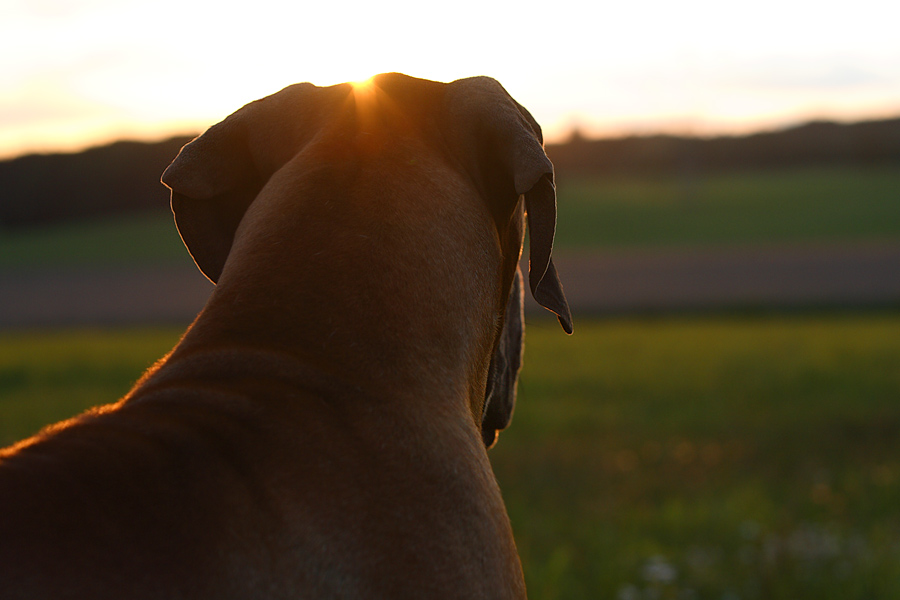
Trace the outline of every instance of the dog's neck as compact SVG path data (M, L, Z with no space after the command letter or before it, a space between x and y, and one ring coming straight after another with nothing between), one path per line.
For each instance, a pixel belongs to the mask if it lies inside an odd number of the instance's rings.
M293 194L275 185L270 195L280 201L269 203L264 190L242 223L229 260L210 301L175 353L216 346L273 348L373 392L403 393L420 398L464 397L472 410L480 411L489 360L500 316L499 288L500 255L486 256L484 248L497 247L487 209L480 221L472 219L472 190L439 188L423 178L418 192L408 178L400 191L389 190L391 183L382 180L320 197L299 185ZM415 202L427 196L447 196L440 211L434 211L434 203ZM333 180L324 189L342 189ZM286 257L284 248L289 245L292 252Z

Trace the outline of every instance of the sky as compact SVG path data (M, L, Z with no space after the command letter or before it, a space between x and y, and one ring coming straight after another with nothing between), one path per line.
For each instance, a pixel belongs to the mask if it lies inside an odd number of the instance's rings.
M812 119L854 120L900 116L900 1L858 0L843 3L800 0L761 0L739 3L716 0L637 0L609 2L557 0L506 2L463 0L442 3L394 1L321 0L317 2L258 0L242 3L183 0L0 0L0 159L30 152L70 151L119 139L157 140L176 134L197 134L246 103L302 80L325 86L394 70L443 82L473 75L491 75L536 116L550 142L565 139L575 127L589 136L659 133L714 135L780 128Z

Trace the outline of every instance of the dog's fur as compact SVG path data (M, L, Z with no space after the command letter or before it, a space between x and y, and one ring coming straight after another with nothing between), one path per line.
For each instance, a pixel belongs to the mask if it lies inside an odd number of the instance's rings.
M510 526L485 450L511 417L522 345L522 284L518 266L527 215L531 239L530 288L570 332L571 318L550 256L556 211L552 166L543 151L539 126L492 78L473 78L445 84L387 73L365 86L299 84L246 106L183 148L165 174L179 231L201 270L218 285L208 303L174 350L145 375L124 399L53 427L0 453L0 599L398 598L521 598L526 594Z

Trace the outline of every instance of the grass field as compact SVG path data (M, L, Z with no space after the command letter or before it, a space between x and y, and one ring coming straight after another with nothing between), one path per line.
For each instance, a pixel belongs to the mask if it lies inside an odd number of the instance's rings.
M0 269L43 267L65 268L75 266L127 266L143 264L162 264L184 262L190 264L191 260L180 239L171 214L161 211L142 214L109 217L91 221L67 223L13 232L0 231Z
M843 241L879 238L900 239L900 170L893 166L791 169L719 174L709 176L560 180L557 248L574 248L685 245L803 241ZM176 232L171 216L162 210L156 214L108 218L94 222L66 224L30 231L0 233L0 268L25 268L38 266L117 265L190 261Z
M579 322L576 335L568 338L550 321L530 322L519 403L513 423L491 454L514 525L532 599L685 599L689 598L836 599L900 598L900 357L900 314L832 316L677 319ZM180 331L133 331L0 334L0 442L7 442L125 392L135 378L176 341Z
M696 245L812 241L843 241L879 238L900 238L900 170L893 166L876 167L801 168L676 177L561 180L559 184L559 210L558 237L561 247Z

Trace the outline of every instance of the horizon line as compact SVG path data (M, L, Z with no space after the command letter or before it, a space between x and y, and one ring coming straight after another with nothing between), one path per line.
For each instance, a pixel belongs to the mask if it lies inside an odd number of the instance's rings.
M684 126L643 127L639 126L628 127L618 130L598 128L575 123L545 135L545 146L566 145L573 142L588 143L598 141L637 138L669 137L690 139L709 140L721 138L739 138L779 133L816 124L831 124L844 126L900 120L900 110L890 115L861 118L820 117L812 116L779 124L711 129L705 132L692 131ZM190 132L173 128L169 132L158 135L134 134L125 133L99 137L92 140L66 144L52 145L8 153L0 151L0 163L32 156L74 155L120 143L157 144L178 138L191 139L200 135L206 128Z

